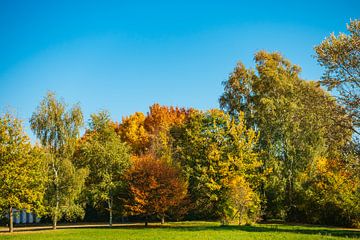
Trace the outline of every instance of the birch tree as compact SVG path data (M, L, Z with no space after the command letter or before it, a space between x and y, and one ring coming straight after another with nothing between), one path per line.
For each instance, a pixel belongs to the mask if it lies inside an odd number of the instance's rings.
M56 99L55 93L49 92L40 103L30 120L31 129L40 141L41 145L49 152L49 162L47 174L49 179L46 192L45 201L47 209L53 221L53 229L56 229L58 221L64 216L68 219L78 216L82 216L84 212L81 206L77 203L77 199L81 191L84 184L84 180L87 174L85 169L76 169L73 165L71 160L73 152L75 140L79 135L80 128L83 124L83 116L80 108L77 104L68 110L66 104L61 100Z
M336 89L338 101L344 106L349 116L351 116L354 124L356 128L352 128L358 135L360 130L356 129L360 126L360 20L352 20L347 26L348 34L341 33L337 36L333 33L323 41L319 45L315 47L316 57L318 62L325 70L322 76L321 84L325 86L330 90Z

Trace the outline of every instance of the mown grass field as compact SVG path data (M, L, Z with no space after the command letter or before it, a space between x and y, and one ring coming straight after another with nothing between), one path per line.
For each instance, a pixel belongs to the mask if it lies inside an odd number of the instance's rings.
M128 240L137 239L148 240L177 239L193 239L197 240L214 239L224 239L228 240L237 239L260 239L264 240L269 239L334 239L360 239L360 230L308 226L274 224L260 224L252 226L237 226L233 225L227 226L222 226L218 223L212 222L184 222L180 223L168 223L162 226L157 224L153 224L146 228L138 225L130 226L122 226L110 228L103 227L60 229L54 231L52 230L31 231L17 232L11 234L7 233L0 233L0 239L27 240L33 239L40 240L64 239L68 240L97 239L124 239Z

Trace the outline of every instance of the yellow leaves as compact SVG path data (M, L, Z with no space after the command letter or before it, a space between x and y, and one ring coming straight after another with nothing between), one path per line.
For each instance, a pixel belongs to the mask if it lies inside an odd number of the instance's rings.
M210 161L215 161L215 162L220 160L221 156L221 152L219 150L216 145L217 145L216 143L212 143L211 145L210 143L209 150L207 156L207 157L209 160Z
M119 133L122 139L130 144L134 152L138 153L143 152L148 148L149 144L150 136L147 132L145 128L145 116L142 112L137 112L132 115L128 117L124 117L121 124L119 125L118 130Z
M235 215L237 215L239 220L239 224L256 221L258 217L260 205L260 201L258 196L255 191L251 188L249 184L243 176L235 176L230 183L231 192L230 199L231 197L232 207L236 210Z
M316 164L316 170L321 173L325 173L328 169L328 162L327 158L320 156L316 156L314 160Z
M23 129L20 121L9 114L5 114L4 116L0 116L0 201L0 208L7 208L10 206L17 208L28 208L33 207L42 200L45 189L46 174L43 174L44 164L42 150L36 147L32 148L28 138L23 131Z

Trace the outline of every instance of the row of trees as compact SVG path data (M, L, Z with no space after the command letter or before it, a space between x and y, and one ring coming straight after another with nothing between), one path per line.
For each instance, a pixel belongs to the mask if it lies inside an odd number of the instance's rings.
M113 215L143 217L146 224L154 215L164 222L165 216L174 219L220 219L225 224L236 219L240 224L249 223L263 219L278 219L314 223L360 226L360 170L358 134L358 89L360 81L359 74L360 22L354 19L348 26L349 34L332 35L315 48L319 63L326 68L322 81L318 82L302 80L299 74L301 70L278 53L259 52L254 56L256 69L248 69L240 62L224 83L224 92L219 99L221 110L215 109L207 111L162 106L154 104L146 115L138 112L123 118L121 123L112 122L108 112L104 111L92 115L85 133L80 138L80 129L83 125L83 115L78 104L68 109L65 103L50 92L37 107L30 120L31 129L40 141L33 147L22 129L21 122L8 113L0 117L0 211L10 213L10 231L12 231L12 209L24 209L52 217L54 230L59 219L71 220L83 218L89 208L108 212L110 227L113 221ZM336 90L334 97L321 88L320 84Z

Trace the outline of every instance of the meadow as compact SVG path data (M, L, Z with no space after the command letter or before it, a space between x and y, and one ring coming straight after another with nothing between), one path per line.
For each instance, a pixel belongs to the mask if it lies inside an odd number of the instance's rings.
M25 240L35 239L38 240L49 239L66 240L70 239L74 240L91 239L125 239L129 240L142 239L147 239L151 240L160 239L194 239L198 240L223 239L229 240L234 239L260 239L264 240L269 239L295 239L299 240L306 239L360 239L360 230L306 225L267 224L258 224L251 226L240 226L234 225L222 226L216 222L181 222L179 223L167 223L163 225L157 224L150 224L148 228L141 225L118 225L112 228L104 227L78 228L72 228L53 230L25 231L16 232L11 234L7 233L0 233L0 239Z

